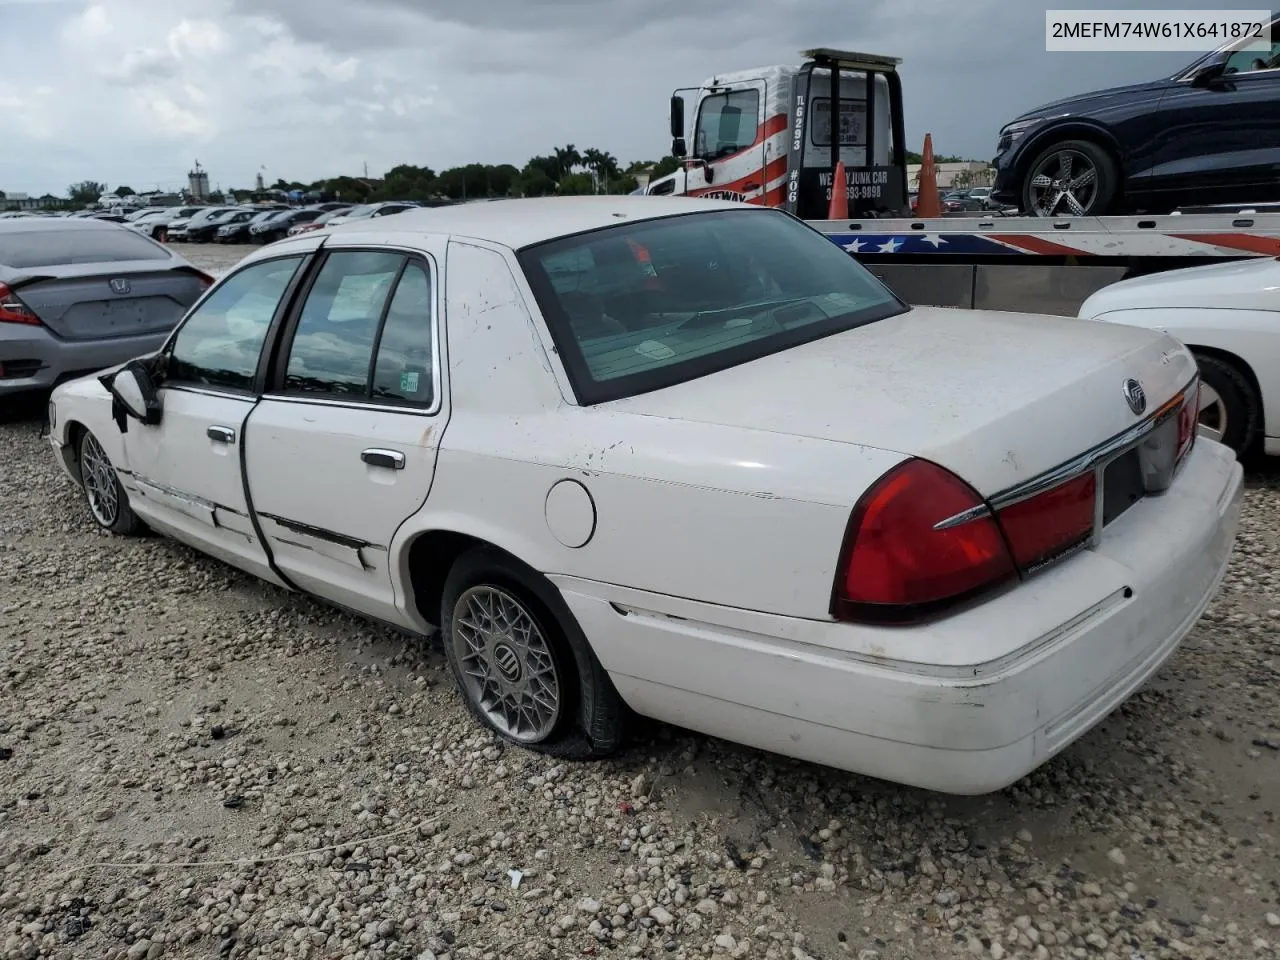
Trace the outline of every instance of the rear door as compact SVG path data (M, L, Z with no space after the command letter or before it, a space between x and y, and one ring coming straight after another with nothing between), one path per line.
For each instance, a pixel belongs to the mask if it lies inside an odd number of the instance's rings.
M387 552L397 528L423 504L430 488L447 408L441 385L437 307L437 256L387 246L381 237L353 235L326 246L326 255L284 329L269 389L247 424L246 468L253 507L280 570L301 588L354 610L391 622L399 622Z
M249 264L234 273L190 314L163 349L159 359L162 417L156 426L127 420L124 445L128 467L123 477L134 510L153 527L260 577L277 582L250 515L242 469L244 423L255 403L259 365L271 327L284 308L303 273L308 254L298 253Z

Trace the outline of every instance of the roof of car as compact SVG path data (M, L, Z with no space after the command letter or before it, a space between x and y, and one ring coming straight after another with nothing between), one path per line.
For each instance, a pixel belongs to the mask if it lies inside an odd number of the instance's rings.
M626 220L637 221L708 210L750 208L746 204L730 201L714 201L676 197L614 195L499 200L406 211L384 218L351 221L329 229L332 234L377 232L447 234L485 240L516 249L560 237L610 226Z
M28 218L8 218L0 219L0 230L11 232L62 231L75 230L110 230L127 229L118 223L98 218L77 218L32 217Z

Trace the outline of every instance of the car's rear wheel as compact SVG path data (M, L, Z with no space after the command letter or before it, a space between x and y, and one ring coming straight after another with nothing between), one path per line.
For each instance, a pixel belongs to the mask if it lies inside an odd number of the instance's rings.
M1084 140L1068 140L1050 145L1040 152L1029 166L1022 190L1023 210L1032 215L1044 217L1075 216L1099 216L1107 213L1115 198L1119 187L1117 167L1110 155L1100 145Z
M618 694L558 592L546 579L495 549L478 547L459 558L446 579L442 595L441 632L445 654L469 711L505 740L537 751L578 759L607 755L621 743L624 708Z
M86 430L80 438L78 453L79 472L81 485L91 517L100 527L118 535L131 536L143 533L146 527L132 510L126 493L121 485L116 471L104 449L92 432Z
M1228 446L1242 457L1252 452L1262 423L1261 404L1250 378L1230 362L1199 352L1196 357L1201 377L1199 420L1199 434Z

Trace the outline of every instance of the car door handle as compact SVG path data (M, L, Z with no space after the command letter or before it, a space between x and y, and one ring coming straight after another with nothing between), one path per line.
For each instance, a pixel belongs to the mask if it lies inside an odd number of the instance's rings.
M398 470L404 469L406 462L405 455L400 451L376 448L370 448L361 452L361 459L369 465Z
M226 426L212 425L207 428L206 434L208 438L215 441L229 444L235 442L236 435L234 430Z

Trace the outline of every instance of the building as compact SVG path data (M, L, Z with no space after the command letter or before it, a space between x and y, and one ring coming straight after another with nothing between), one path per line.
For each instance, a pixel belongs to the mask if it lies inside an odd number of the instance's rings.
M194 167L188 174L188 193L191 199L202 201L208 199L210 193L208 173L201 168L198 159Z
M938 188L943 189L966 187L992 186L995 172L989 164L979 161L965 161L950 163L936 163ZM909 184L912 189L918 188L921 164L908 164L907 171Z

